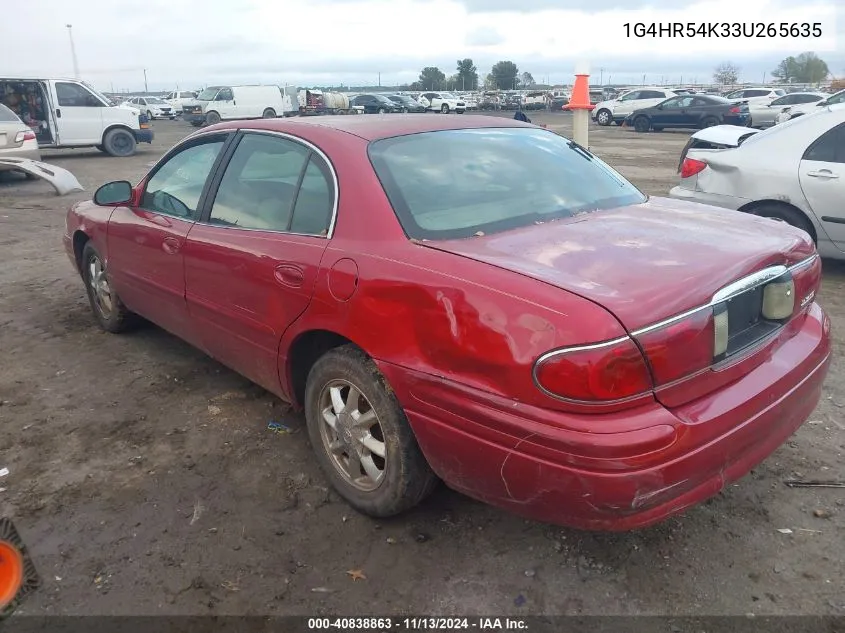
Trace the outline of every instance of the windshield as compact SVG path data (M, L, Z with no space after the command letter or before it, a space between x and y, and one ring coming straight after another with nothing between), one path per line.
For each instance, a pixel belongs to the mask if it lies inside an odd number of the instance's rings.
M87 83L83 82L86 88L93 93L100 99L107 104L115 107L116 103L97 90Z
M445 99L450 99L454 100L459 98L454 95L454 94L446 92L442 92L444 93L441 93L441 97Z
M202 101L213 101L221 87L209 87L200 92L201 93L197 96L197 100Z
M646 197L622 176L599 159L579 146L552 132L530 128L492 128L428 132L379 140L369 146L370 159L402 226L409 237L417 239L452 239L492 233L604 209L645 202Z

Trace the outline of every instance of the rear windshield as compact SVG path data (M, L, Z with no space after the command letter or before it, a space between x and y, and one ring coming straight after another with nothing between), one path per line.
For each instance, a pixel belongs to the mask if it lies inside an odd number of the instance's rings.
M6 106L0 103L0 122L20 122L20 120L15 113Z
M642 203L647 199L636 187L594 155L564 138L548 131L530 128L490 128L430 132L385 139L370 143L369 158L408 237L419 239L451 239L492 233L620 206Z

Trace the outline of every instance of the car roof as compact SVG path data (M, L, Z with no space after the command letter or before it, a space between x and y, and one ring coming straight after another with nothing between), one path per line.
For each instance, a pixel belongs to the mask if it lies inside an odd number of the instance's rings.
M218 130L247 128L282 132L307 134L309 127L321 127L348 133L369 141L398 136L427 132L464 129L493 128L535 127L513 119L480 115L446 115L434 116L426 114L404 114L400 116L394 115L343 115L312 117L293 117L286 119L273 119L246 121L237 121L218 124L213 129Z

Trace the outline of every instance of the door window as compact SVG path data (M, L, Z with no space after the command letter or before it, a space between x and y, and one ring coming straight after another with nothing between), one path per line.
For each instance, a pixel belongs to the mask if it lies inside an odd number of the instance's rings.
M225 137L215 137L192 145L178 152L157 169L148 182L140 204L143 209L167 215L190 219L195 218L200 199L207 180L225 142Z
M639 99L640 92L639 91L635 91L627 94L623 96L618 100L623 101L630 101L634 100Z
M92 93L82 86L78 84L63 82L57 82L55 85L58 105L62 107L103 107L103 103Z
M209 218L211 224L251 229L314 234L322 234L328 227L333 206L333 189L328 169L310 149L292 140L269 135L246 134L235 151L219 186Z
M824 133L808 148L803 157L804 160L824 162L841 163L845 163L845 123L840 125Z
M665 92L657 91L650 90L640 91L639 96L640 99L662 99L666 98Z
M215 101L233 101L233 91L229 88L224 88L220 90L215 99Z

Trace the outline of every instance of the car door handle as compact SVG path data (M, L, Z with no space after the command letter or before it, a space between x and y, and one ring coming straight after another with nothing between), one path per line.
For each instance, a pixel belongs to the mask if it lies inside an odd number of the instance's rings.
M298 266L291 264L279 264L274 271L274 276L277 282L285 286L296 288L302 287L304 280L304 272Z
M55 111L56 116L57 118L61 118L61 111L58 107Z
M816 171L807 172L807 176L818 178L829 179L837 179L840 177L829 170L823 169L822 170Z
M167 253L173 255L177 254L180 252L182 244L181 240L173 237L165 237L162 243L162 249Z

